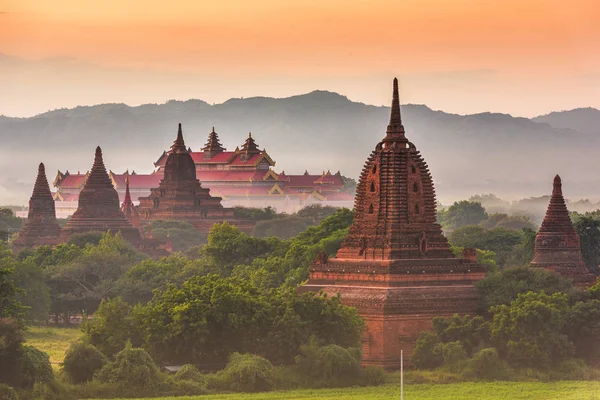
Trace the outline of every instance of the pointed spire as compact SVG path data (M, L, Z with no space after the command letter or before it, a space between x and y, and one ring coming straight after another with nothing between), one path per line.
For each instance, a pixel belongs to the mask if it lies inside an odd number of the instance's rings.
M132 207L133 205L131 198L129 185L130 183L129 179L129 175L127 172L125 183L126 185L125 196L124 200L122 204L122 208L128 207Z
M183 137L182 130L182 126L180 122L178 125L178 130L177 137L172 146L171 145L171 149L173 152L177 152L179 153L184 152L188 152L187 151Z
M226 150L221 144L219 140L218 135L215 131L214 126L209 134L208 141L202 149L207 155L211 157L215 154Z
M394 78L393 85L393 96L391 109L390 120L386 132L387 134L383 142L392 142L401 141L405 142L407 141L404 135L405 131L404 127L402 123L400 108L398 85L398 81L397 78Z
M258 146L252 136L251 132L249 132L248 137L245 142L242 146L241 152L247 154L245 155L259 154L262 152L259 150Z
M43 163L40 163L38 167L38 172L36 180L34 186L32 197L51 197L51 193L47 179L45 171L45 167Z
M560 176L557 174L554 179L553 184L553 189L552 196L562 196L562 184Z

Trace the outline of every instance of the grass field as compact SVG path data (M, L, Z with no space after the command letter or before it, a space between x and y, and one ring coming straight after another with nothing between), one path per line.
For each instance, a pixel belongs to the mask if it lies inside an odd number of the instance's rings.
M546 400L550 399L573 400L600 400L600 382L566 382L544 383L523 383L503 382L501 383L475 383L439 384L433 385L429 384L411 385L405 387L405 400L441 400L468 400ZM189 397L173 397L155 398L154 400L295 400L307 399L316 400L377 400L400 399L399 386L386 385L381 387L336 389L306 390L252 394L234 394L212 395Z
M78 327L72 328L34 327L29 327L25 333L26 344L33 346L49 354L51 363L56 366L61 363L64 359L65 354L69 347L81 337L82 333Z

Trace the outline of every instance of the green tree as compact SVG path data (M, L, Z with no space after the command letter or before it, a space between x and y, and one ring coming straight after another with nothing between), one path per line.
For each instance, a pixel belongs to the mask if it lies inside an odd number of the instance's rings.
M6 266L11 268L14 272L11 276L14 285L20 289L16 296L18 301L26 308L25 318L29 321L47 322L50 305L50 298L49 289L45 281L45 275L43 269L35 264L29 259L22 261L10 258L6 258L1 261Z
M8 261L12 262L12 259L3 258L5 259L0 260L0 318L17 318L19 319L24 317L27 309L18 301L18 297L21 292L15 285L12 279L13 270L9 268L5 268L3 265Z
M124 348L127 341L130 340L134 343L139 344L141 340L141 336L136 329L136 326L131 315L132 309L130 305L125 302L120 298L102 300L93 319L87 321L82 325L82 329L88 339L90 344L94 346L107 356L112 356L120 351Z
M562 293L556 293L549 295L542 291L538 293L530 292L518 295L516 300L512 301L509 305L498 305L490 308L493 318L490 329L492 339L500 353L512 364L533 367L550 367L553 361L574 355L574 345L562 331L568 320L569 311L568 296Z
M452 230L460 228L467 225L476 225L488 218L487 214L481 203L462 200L463 201L456 202L438 216L439 221L445 229L450 229Z
M575 219L574 227L580 238L582 257L586 265L592 272L596 272L600 263L600 220L590 216L586 214Z
M485 278L477 282L476 286L480 294L481 301L480 306L480 313L486 313L490 307L500 305L507 305L516 300L519 294L523 294L531 291L535 292L544 291L549 294L560 292L566 293L573 299L580 299L583 295L582 291L573 287L571 282L560 278L557 274L542 269L538 269L527 267L516 267L514 268L508 268L500 272L486 276Z

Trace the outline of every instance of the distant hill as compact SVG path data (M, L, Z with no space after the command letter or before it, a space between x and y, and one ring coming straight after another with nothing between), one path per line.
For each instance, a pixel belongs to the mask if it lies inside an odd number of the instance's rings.
M546 123L557 128L568 128L575 129L582 133L590 135L600 136L600 110L593 108L580 108L568 111L555 112L534 118L533 121Z
M51 182L57 169L84 172L92 166L94 146L102 145L107 166L116 172L134 169L138 172L151 172L155 160L174 140L177 122L182 122L186 144L196 151L203 146L213 125L225 146L231 150L242 144L250 130L261 148L265 148L277 163L276 172L301 173L306 169L314 173L324 170L339 171L348 176L357 177L367 156L384 136L390 109L353 102L339 94L323 91L315 91L307 94L280 99L259 97L229 100L222 104L211 105L201 100L176 101L132 107L122 104L107 104L55 110L29 118L0 117L0 189L0 203L25 202L29 196L39 161L45 161ZM402 111L407 136L423 154L431 169L439 198L445 202L479 193L492 193L509 198L537 196L550 193L552 177L558 172L562 175L567 197L600 197L600 181L596 173L596 157L600 136L593 134L600 111L594 109L576 110L528 119L502 114L486 113L462 116L433 110L423 105L404 105ZM582 122L580 113L585 113L586 122Z

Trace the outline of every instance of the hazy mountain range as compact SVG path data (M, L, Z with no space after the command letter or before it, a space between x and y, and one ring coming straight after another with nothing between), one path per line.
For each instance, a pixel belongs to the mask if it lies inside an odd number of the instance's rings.
M203 146L213 125L229 151L242 144L250 131L261 148L265 148L276 162L275 172L300 173L307 169L312 173L328 170L357 178L367 156L384 136L390 108L356 103L339 94L323 91L315 91L307 94L279 99L259 97L229 100L222 104L211 105L201 100L177 101L131 107L124 104L106 104L50 111L30 118L0 117L0 203L25 203L30 194L39 162L45 162L49 180L53 180L57 169L84 172L91 167L95 145L103 146L107 167L118 173L128 169L143 173L152 172L153 163L175 138L177 122L182 122L186 144L196 151ZM401 107L407 136L421 151L429 165L435 181L438 198L444 203L482 193L492 193L511 199L550 194L553 175L560 172L566 196L572 198L586 197L596 200L600 198L600 182L596 154L600 147L600 110L590 108L556 112L530 119L491 113L459 115L432 110L425 105L408 105Z

